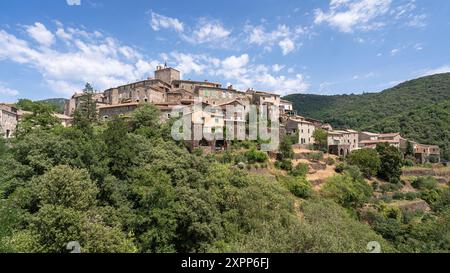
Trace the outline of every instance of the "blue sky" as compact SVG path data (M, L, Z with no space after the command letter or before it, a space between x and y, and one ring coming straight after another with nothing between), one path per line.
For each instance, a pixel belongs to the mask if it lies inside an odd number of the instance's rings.
M284 0L213 1L199 0L186 1L132 0L44 0L38 1L2 0L0 4L0 101L13 101L19 98L41 99L55 97L69 97L74 92L81 89L85 82L90 82L99 90L152 76L155 66L166 62L182 71L184 79L207 80L221 82L224 86L230 84L242 90L249 88L276 92L280 94L299 93L329 94L377 92L406 80L425 75L450 71L450 1L444 0Z

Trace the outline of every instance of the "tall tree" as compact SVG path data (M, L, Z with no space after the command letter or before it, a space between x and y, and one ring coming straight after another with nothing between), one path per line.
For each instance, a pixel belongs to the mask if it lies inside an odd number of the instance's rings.
M383 179L389 182L394 183L400 183L400 177L402 173L403 161L403 156L399 149L390 145L386 143L381 143L377 145L376 149L380 156L381 162L380 171L379 169L378 176Z
M93 122L97 121L96 101L94 97L94 90L90 83L86 83L85 87L81 96L79 99L79 105L76 110L74 114L74 124L81 128L88 128Z

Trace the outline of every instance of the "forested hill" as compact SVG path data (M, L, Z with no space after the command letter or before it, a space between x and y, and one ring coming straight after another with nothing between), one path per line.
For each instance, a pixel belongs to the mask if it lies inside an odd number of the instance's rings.
M359 95L341 95L329 96L298 94L288 95L285 99L293 102L298 114L321 120L331 124L337 128L349 128L379 132L401 132L404 136L426 144L438 144L443 150L443 155L450 160L450 73L429 76L408 81L379 93L371 93Z

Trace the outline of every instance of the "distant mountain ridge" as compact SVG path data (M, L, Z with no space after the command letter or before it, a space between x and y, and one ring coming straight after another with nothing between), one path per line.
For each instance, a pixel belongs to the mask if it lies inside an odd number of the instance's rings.
M436 144L441 147L443 156L450 161L450 73L444 73L420 78L408 81L379 93L370 93L358 95L337 95L331 96L300 94L292 94L283 98L293 102L294 108L301 115L321 120L337 128L348 128L378 132L400 132L406 137L427 144Z

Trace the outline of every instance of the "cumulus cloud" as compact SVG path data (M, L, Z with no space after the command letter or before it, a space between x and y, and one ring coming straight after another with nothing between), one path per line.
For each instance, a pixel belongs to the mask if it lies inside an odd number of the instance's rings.
M0 82L0 95L2 95L10 97L15 97L19 95L19 91L14 89L8 88L4 83Z
M286 55L293 51L295 49L295 45L294 43L291 39L287 38L285 38L285 39L279 42L279 45L282 50L283 55Z
M271 31L266 31L265 27L261 25L258 26L248 25L244 28L248 36L247 43L257 45L264 46L266 50L271 50L274 45L277 44L283 52L283 55L286 55L295 50L297 41L300 37L308 32L308 28L298 27L292 28L286 25L278 25L277 28Z
M178 19L169 17L153 12L151 12L151 26L154 31L158 31L162 29L170 29L174 30L178 32L183 32L184 28L184 24L180 21Z
M55 37L52 32L49 31L42 23L36 22L35 24L30 26L26 26L26 30L29 35L36 41L41 44L45 46L50 46L54 43L55 39Z
M218 45L222 47L226 46L230 44L230 35L232 31L228 29L218 20L206 18L199 18L196 25L192 27L187 26L183 22L176 18L173 18L158 14L154 12L151 12L151 26L154 31L159 31L163 29L171 29L177 31L180 38L192 44L198 44L209 43Z
M296 74L292 76L279 75L275 76L270 71L280 72L285 67L278 64L271 66L251 62L251 58L248 54L234 55L221 59L202 54L190 54L175 52L165 55L171 63L174 63L176 68L187 74L198 76L207 76L219 79L232 85L240 90L245 90L252 88L260 90L272 91L279 94L298 93L307 91L310 85L301 74Z
M70 6L77 6L81 5L81 0L66 0L66 3Z
M78 90L87 82L93 83L96 88L105 89L147 77L154 69L159 62L145 58L140 52L130 47L123 45L112 37L105 37L99 32L88 32L74 28L65 28L60 25L58 38L63 41L65 45L57 48L36 46L1 29L0 30L0 60L8 60L31 67L39 71L48 85L58 93L69 95ZM38 39L47 46L51 45L50 40ZM30 34L32 38L38 40L37 36ZM38 29L47 29L43 25ZM52 36L51 31L47 30Z
M280 94L306 91L309 87L303 75L295 73L292 68L287 69L289 76L279 74L285 67L279 64L273 65L258 64L253 62L248 54L233 55L219 58L206 54L194 54L178 52L172 52L168 54L161 54L157 57L148 57L138 50L100 32L95 31L91 32L73 27L66 27L58 21L54 32L44 25L38 27L45 30L54 38L52 42L46 41L47 46L42 46L42 38L40 43L32 43L37 38L29 33L23 37L16 36L0 28L0 61L7 60L33 68L41 74L45 83L56 92L68 96L80 90L86 82L92 83L96 89L101 90L124 84L145 78L153 74L155 67L161 63L158 59L165 60L186 75L204 79L217 79L222 82L232 82L234 86L242 90L253 88L261 90L274 91ZM2 88L3 93L15 94L12 89ZM34 26L38 26L37 22Z
M231 35L231 31L224 27L222 23L216 20L210 20L206 18L200 18L196 27L192 31L192 32L184 35L185 40L192 43L202 43L224 41Z

